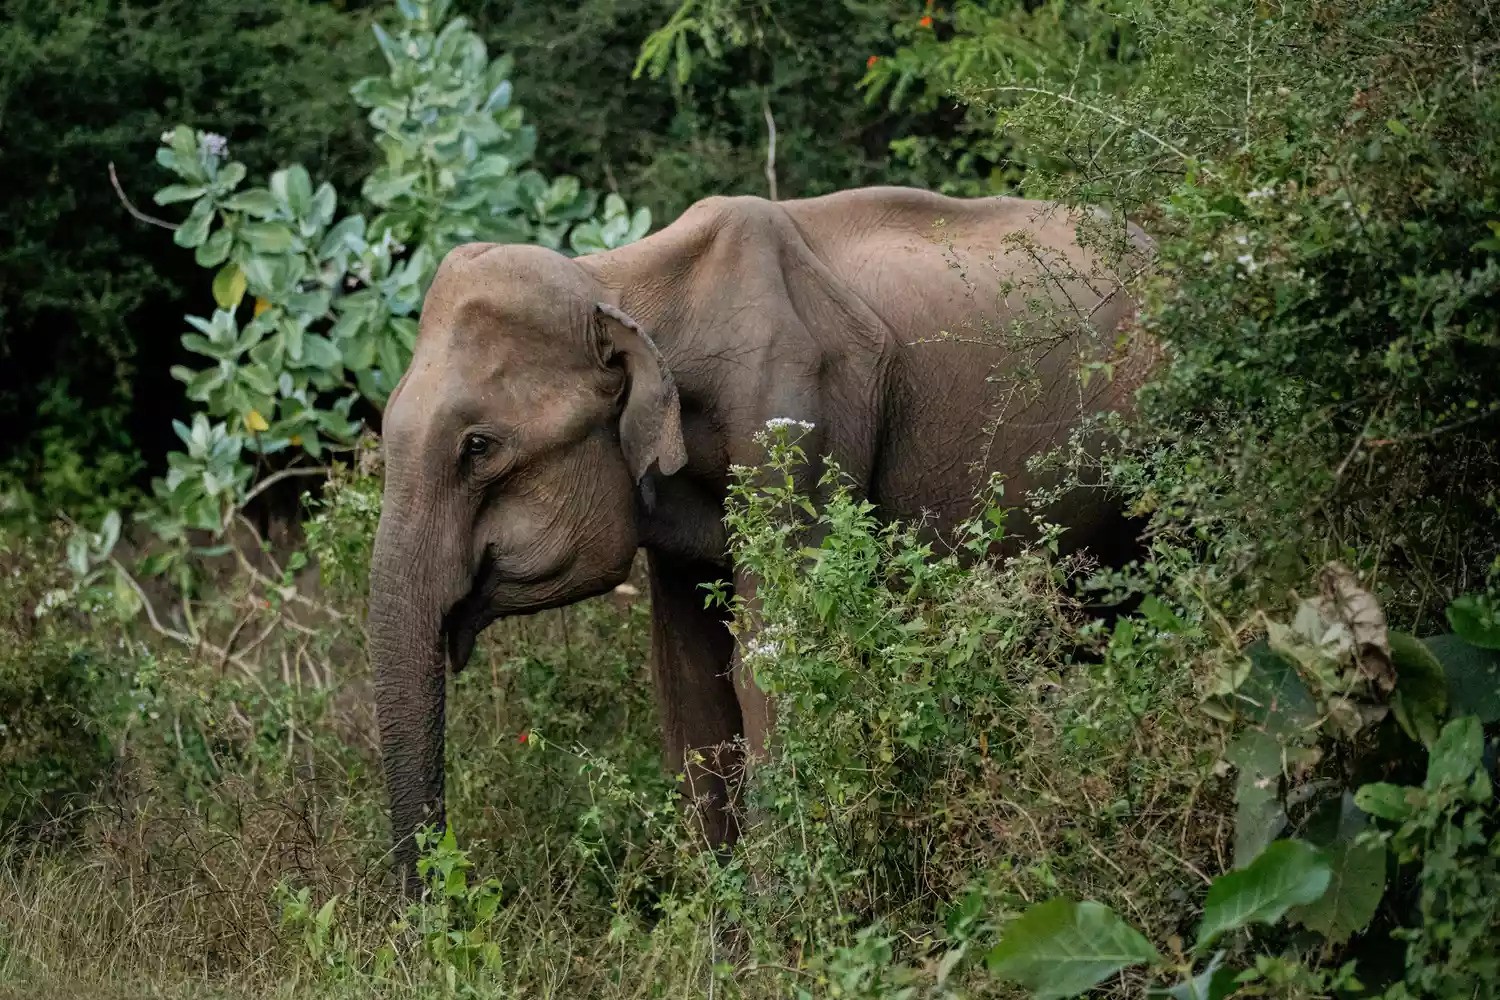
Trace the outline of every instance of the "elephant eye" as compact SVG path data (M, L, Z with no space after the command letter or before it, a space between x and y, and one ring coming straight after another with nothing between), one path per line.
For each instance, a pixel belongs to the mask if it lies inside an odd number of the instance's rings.
M466 457L471 458L481 457L487 453L490 447L490 440L482 435L470 434L465 439L463 443L463 452Z

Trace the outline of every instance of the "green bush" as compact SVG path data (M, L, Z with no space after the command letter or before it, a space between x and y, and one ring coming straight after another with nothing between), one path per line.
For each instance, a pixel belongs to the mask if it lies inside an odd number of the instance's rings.
M107 737L96 724L97 707L109 685L101 669L100 636L91 635L72 603L68 588L71 582L62 558L63 536L56 532L41 536L8 533L0 538L0 835L11 836L21 830L56 823L66 828L74 825L70 813L90 792L113 758Z
M1139 325L1167 347L1170 363L1141 399L1144 419L1133 440L1136 457L1109 470L1167 537L1200 551L1213 577L1238 584L1237 608L1273 599L1327 559L1343 559L1372 572L1391 614L1413 624L1431 620L1453 596L1477 588L1496 553L1499 469L1494 450L1500 347L1494 328L1500 281L1495 169L1500 157L1494 53L1480 44L1489 15L1470 5L1426 3L1288 3L1272 9L1201 0L1131 9L1128 26L1137 52L1127 75L1045 75L1013 81L978 70L950 73L954 86L991 115L997 134L1019 144L1031 164L1021 186L1030 194L1103 205L1140 218L1159 243L1158 267L1148 284Z
M603 220L590 220L597 199L572 177L548 180L524 166L536 146L535 130L511 101L510 59L493 59L463 18L447 19L448 0L414 0L396 5L402 21L395 34L373 27L389 72L356 82L351 94L367 113L383 160L363 182L362 193L378 214L337 216L337 194L328 182L314 187L307 169L297 163L272 173L267 187L240 188L248 169L229 157L225 137L180 126L163 136L156 160L179 179L156 193L158 204L193 203L173 237L204 267L215 268L213 317L187 317L195 332L183 336L183 347L214 362L210 368L172 370L205 411L175 428L187 450L169 456L169 475L153 484L160 508L149 518L162 536L180 542L189 528L220 535L252 490L252 457L301 452L320 461L326 447L350 447L360 423L350 416L357 401L380 407L410 360L421 298L446 252L464 241L530 242L561 249L570 233L575 251L606 249L641 238L649 227L649 212L628 213L618 197L607 199Z

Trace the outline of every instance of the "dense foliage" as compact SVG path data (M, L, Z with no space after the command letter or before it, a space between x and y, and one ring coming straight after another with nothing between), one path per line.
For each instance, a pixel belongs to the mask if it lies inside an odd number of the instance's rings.
M48 482L32 478L32 501L74 507L64 523L7 534L0 566L0 983L45 995L971 997L1479 997L1500 989L1500 460L1499 11L1441 0L1165 0L753 3L591 0L575 5L455 4L400 0L370 13L286 3L276 38L379 20L377 39L306 57L293 74L246 68L223 93L295 94L328 115L246 114L243 133L203 119L193 99L106 148L137 192L152 139L173 184L157 195L199 268L154 270L134 257L131 302L163 289L194 328L171 361L190 403L144 534L112 514L129 476L129 432L48 390ZM493 625L449 698L449 832L425 840L422 900L393 899L361 619L380 488L379 443L353 425L375 420L441 251L473 236L533 241L579 253L637 238L657 219L714 190L807 194L856 183L910 181L967 193L1015 191L1106 207L1088 233L1109 256L1127 214L1156 238L1156 262L1130 280L1142 303L1135 332L1158 340L1166 360L1101 462L1059 453L1068 488L1113 488L1148 522L1146 559L1108 574L1055 554L1053 532L1002 566L968 561L1005 535L1010 498L993 482L950 552L876 516L830 466L818 506L792 488L803 455L794 422L766 429L763 468L738 472L728 518L735 558L761 579L758 633L736 626L757 679L778 700L777 754L745 788L745 838L723 861L696 850L672 776L661 772L646 655L647 609L632 586L586 605ZM36 38L94 73L160 79L134 57L94 67L102 32L217 24L235 7L216 1L160 22L129 7L16 4L6 86L53 72ZM245 511L263 485L309 482L332 476L306 503L302 540L272 544ZM44 196L5 265L39 270ZM90 344L132 344L135 320L101 306ZM102 191L87 231L138 247ZM355 140L333 154L298 139L337 119ZM146 358L107 349L109 379ZM1090 608L1129 595L1129 611L1104 622ZM42 305L6 297L8 319Z

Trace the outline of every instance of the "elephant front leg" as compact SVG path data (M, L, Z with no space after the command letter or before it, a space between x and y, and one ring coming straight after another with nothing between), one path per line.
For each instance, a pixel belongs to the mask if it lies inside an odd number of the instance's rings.
M742 766L742 723L740 705L730 673L734 642L722 612L704 607L707 593L701 585L720 579L724 575L703 564L648 552L652 615L652 668L668 768L684 777L684 795L696 806L699 829L711 848L732 846L739 834L734 802Z

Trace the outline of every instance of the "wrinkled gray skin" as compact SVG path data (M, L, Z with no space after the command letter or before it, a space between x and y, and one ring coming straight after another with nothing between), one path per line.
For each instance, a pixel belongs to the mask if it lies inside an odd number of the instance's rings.
M750 197L708 198L659 233L628 247L575 260L531 246L466 244L444 259L425 303L414 360L384 413L385 494L372 565L368 630L398 866L412 889L415 828L442 821L445 677L468 660L478 633L499 616L533 613L605 593L626 579L638 548L647 550L652 610L652 666L669 768L682 770L688 750L704 749L708 764L686 766L690 793L704 803L703 832L717 846L736 838L727 785L737 737L762 754L772 719L767 699L746 676L721 614L704 610L701 583L726 579L753 604L755 581L731 565L722 521L731 465L755 466L763 455L752 436L775 416L813 423L802 442L811 457L832 454L886 518L927 516L938 531L968 513L987 470L1003 472L1012 500L1036 484L1024 460L1065 438L1083 413L1124 408L1152 360L1145 347L1118 347L1112 334L1133 310L1118 280L1077 244L1074 223L1059 207L1012 199L956 200L906 188L872 188L777 204ZM1122 519L1095 491L1083 490L1050 515L1070 528L1065 541L1106 555L1128 541ZM1114 377L1081 384L1075 374L1080 354L1114 351ZM1132 225L1128 240L1144 261L1150 242ZM801 486L816 494L819 462L814 462Z

